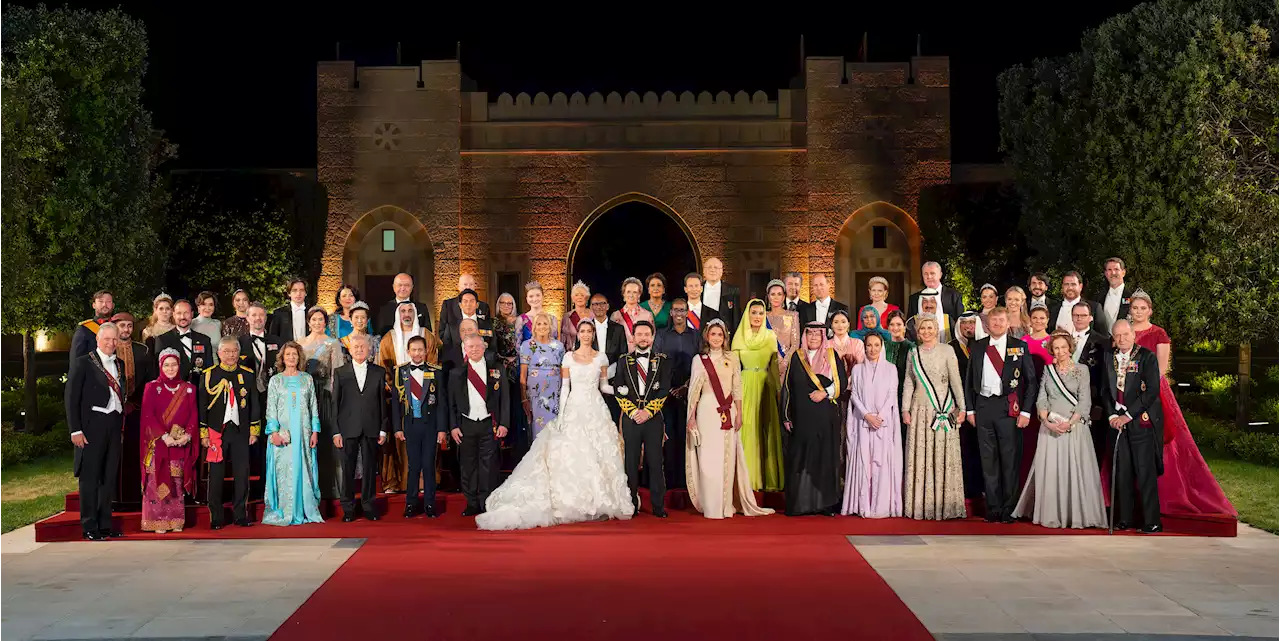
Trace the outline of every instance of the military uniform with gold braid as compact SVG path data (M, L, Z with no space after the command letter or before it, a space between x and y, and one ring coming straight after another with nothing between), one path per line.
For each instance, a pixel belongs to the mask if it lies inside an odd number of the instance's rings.
M615 397L621 411L620 424L624 442L624 462L633 503L639 509L638 493L642 449L648 471L651 503L655 514L665 514L663 503L666 488L663 470L663 444L665 433L665 420L661 413L670 390L672 371L670 360L663 354L656 353L651 345L647 350L638 349L619 358L617 368L612 381ZM654 415L642 424L637 424L633 418L642 409Z
M208 494L212 525L216 530L223 525L222 491L227 456L231 458L231 469L234 482L234 522L238 525L248 525L246 508L249 486L250 437L261 437L263 409L255 387L255 375L252 369L239 365L228 368L220 364L204 370L198 387L199 397L200 438L208 441L205 448L206 460L209 464L209 481Z
M404 433L408 464L408 474L406 480L406 518L424 513L435 518L434 502L436 490L435 466L438 435L447 433L449 428L447 392L448 386L443 370L439 365L424 361L420 364L409 363L395 368L393 379L392 423L395 434ZM422 487L420 500L420 478Z

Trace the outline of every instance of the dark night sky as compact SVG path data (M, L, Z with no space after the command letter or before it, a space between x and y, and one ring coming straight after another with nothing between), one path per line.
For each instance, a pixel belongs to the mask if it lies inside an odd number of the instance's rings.
M847 16L835 11L804 25L775 20L779 5L762 5L764 12L736 12L731 16L751 26L731 29L732 21L681 15L665 22L678 28L635 26L624 32L619 25L636 25L631 19L597 19L594 12L580 14L583 27L543 31L531 26L517 33L475 29L477 22L460 17L444 20L389 5L342 3L344 12L240 5L217 2L217 9L189 9L197 3L123 3L122 9L147 23L151 50L145 100L157 124L180 147L176 168L306 168L315 166L315 62L335 58L335 43L341 42L341 56L363 65L394 64L399 39L404 63L453 57L456 42L462 40L462 70L482 90L491 92L620 91L763 90L773 96L799 73L799 34L804 33L808 55L856 57L862 32L868 30L871 61L906 61L915 51L916 34L921 33L923 54L951 56L953 162L997 162L996 74L1014 64L1077 50L1082 31L1135 4L1127 1L1065 4L1027 9L994 10L991 3L950 3L989 7L960 15L932 12L924 2L911 4L895 15L876 15L861 6ZM517 14L499 21L494 10L480 23L526 25ZM103 3L73 2L71 6L104 7Z

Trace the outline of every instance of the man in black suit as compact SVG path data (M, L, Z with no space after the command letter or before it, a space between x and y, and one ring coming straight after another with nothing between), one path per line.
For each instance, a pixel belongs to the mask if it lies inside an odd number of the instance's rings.
M827 325L831 315L838 311L843 311L848 315L849 309L847 304L834 300L830 295L829 282L825 273L817 273L812 276L811 280L812 300L800 304L799 309L800 322L802 327L807 327L809 323L816 321Z
M1083 302L1090 306L1091 314L1093 318L1093 330L1104 337L1109 337L1110 327L1106 326L1101 305L1097 302L1085 300L1082 295L1083 287L1083 282L1079 272L1069 271L1062 277L1062 300L1056 302L1056 306L1050 308L1049 329L1051 333L1055 328L1073 332L1073 324L1071 320L1072 310L1077 303Z
M375 329L377 335L384 335L393 330L399 321L397 310L402 303L409 302L413 304L417 313L419 326L424 329L431 330L432 326L431 316L429 308L425 303L411 299L414 283L412 276L406 273L401 273L396 275L393 281L393 288L395 295L395 299L383 305L379 312Z
M1108 373L1104 399L1109 426L1115 430L1115 465L1112 471L1112 481L1116 495L1113 517L1116 529L1128 529L1133 522L1134 488L1136 484L1143 511L1142 533L1162 532L1158 491L1158 476L1163 473L1163 412L1159 396L1160 384L1159 367L1155 353L1134 344L1134 333L1128 321L1120 320L1113 328L1113 348L1107 350L1104 364Z
M620 425L624 441L624 462L633 504L638 515L641 454L643 448L649 478L650 496L654 516L664 519L667 515L664 507L665 483L663 468L663 444L666 438L663 408L670 390L672 376L671 365L665 355L656 353L651 349L655 330L649 321L643 320L635 322L633 330L636 349L619 360L617 370L612 380L615 395L622 414Z
M474 516L484 512L486 500L498 484L499 464L497 439L507 437L510 409L508 388L505 382L505 369L496 354L486 351L485 343L479 335L470 335L462 343L466 359L450 372L448 398L450 405L451 435L459 450L462 491L468 503L462 516Z
M941 281L942 273L941 267L938 262L928 261L922 267L922 277L926 288L910 295L908 302L908 308L904 310L904 315L909 318L918 314L925 313L920 301L926 290L933 289L938 293L933 296L939 303L941 312L947 315L951 322L958 318L965 310L962 297L959 291L952 288L944 287ZM951 337L944 335L940 335L939 342L948 342Z
M1104 271L1107 287L1095 293L1092 300L1102 306L1102 322L1108 329L1119 320L1128 318L1130 299L1134 289L1125 283L1126 270L1124 261L1117 257L1111 257L1105 263Z
M729 334L736 330L740 319L740 291L738 287L723 282L723 264L719 258L711 257L704 260L703 269L702 296L701 301L703 305L712 310L725 322L727 331L726 340L730 338ZM709 316L701 320L707 323L713 318ZM692 308L694 298L687 299Z
M343 476L341 503L344 514L343 522L352 522L355 518L355 475L358 458L362 459L361 507L366 520L375 521L380 519L375 503L376 495L376 479L379 447L385 443L391 423L387 406L388 398L385 368L368 362L372 342L367 334L352 334L350 343L351 361L335 370L334 401L338 434L333 435L334 446L342 453L341 464Z
M123 365L128 384L122 388L126 398L124 405L125 418L119 483L115 500L129 506L130 511L141 502L141 474L139 445L142 395L146 384L157 377L158 365L148 346L131 340L136 319L128 312L119 312L111 317L111 321L119 329L116 352L117 362Z
M464 316L461 306L462 293L469 291L474 295L476 288L475 278L469 274L461 274L458 281L458 296L444 301L441 308L439 321L440 325L440 331L436 333L443 339L449 327L456 327ZM486 318L492 318L488 304L476 297L478 302L476 309L472 314Z
M72 362L64 393L65 410L71 439L76 448L73 469L78 481L82 535L87 540L102 540L120 534L112 528L112 504L118 480L121 449L121 435L124 418L125 388L130 384L123 366L116 357L119 330L113 323L105 322L98 327L95 338L96 348Z
M197 385L201 443L209 465L209 486L207 492L212 530L221 529L224 517L223 484L226 477L226 458L230 456L234 490L233 507L233 521L236 526L248 527L247 501L249 488L250 447L260 438L264 409L254 388L252 370L240 364L240 342L235 336L221 337L218 346L218 364L206 369Z
M460 323L464 320L470 320L475 322L478 334L486 343L487 347L492 347L493 336L492 325L492 318L484 309L475 291L468 289L460 293L457 299L459 317L456 322L452 322L444 327L445 334L440 338L445 346L462 346L462 338L460 332Z
M306 294L307 286L305 281L299 278L294 278L289 283L287 292L290 302L272 312L267 328L267 334L278 337L281 341L300 341L310 333L307 324Z
M253 390L257 395L261 407L266 408L268 384L270 379L276 372L276 362L278 354L284 343L280 338L266 333L267 315L265 307L261 303L251 302L247 310L246 317L249 328L247 333L239 337L241 364L254 371ZM266 442L262 441L251 447L250 468L250 476L262 474L265 463L265 454ZM304 369L305 362L298 366Z
M1037 394L1036 373L1030 353L1025 342L1007 335L1008 321L1004 307L996 307L987 316L989 336L974 343L965 385L966 420L976 427L984 477L987 522L1013 523L1012 513L1018 499L1020 462L1023 445L1023 430L1029 423Z
M595 335L593 339L593 348L605 354L609 364L607 374L610 380L615 376L618 360L629 350L624 328L621 324L609 319L609 303L607 297L598 293L591 296L590 309L593 315L592 321L595 327ZM615 422L619 419L620 411L615 396L605 392L604 398Z
M687 311L686 320L688 326L699 334L706 323L721 317L718 312L702 301L705 293L701 275L695 272L690 272L684 278L684 289L686 296L686 307Z
M1043 306L1047 310L1055 309L1060 302L1048 294L1049 288L1049 283L1048 276L1042 272L1037 272L1031 275L1028 284L1028 291L1029 295L1026 303L1028 310L1038 306ZM1051 315L1050 322L1049 331L1052 332L1054 319Z
M175 328L158 337L156 341L156 354L171 348L178 352L180 357L180 377L198 386L204 369L210 367L215 361L214 349L209 337L192 329L193 311L191 303L183 298L174 303L173 312Z
M1077 345L1072 359L1077 363L1085 364L1089 371L1091 399L1093 404L1091 411L1091 433L1094 443L1095 453L1101 463L1105 450L1105 442L1108 430L1102 419L1103 395L1102 384L1105 379L1104 354L1110 347L1110 339L1093 330L1092 305L1082 301L1076 304L1072 311L1071 319L1073 324L1072 334Z
M114 309L114 301L112 293L106 290L101 290L94 294L92 306L94 310L94 318L83 321L75 329L69 354L70 361L73 362L94 350L96 346L95 336L101 324L108 322Z
M408 339L407 348L409 362L396 368L393 378L395 389L392 394L392 423L396 438L406 444L408 471L406 483L406 497L405 518L411 518L419 514L426 514L429 519L437 517L434 506L436 490L435 465L437 447L445 443L449 423L448 386L441 366L426 362L427 344L424 336L416 335ZM419 485L423 486L421 499Z

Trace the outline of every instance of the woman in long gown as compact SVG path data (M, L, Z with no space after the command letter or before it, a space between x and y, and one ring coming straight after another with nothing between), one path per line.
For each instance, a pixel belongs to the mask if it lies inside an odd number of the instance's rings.
M327 336L328 314L322 307L314 306L307 313L307 324L310 334L300 342L306 361L306 371L312 378L317 400L321 434L326 437L318 439L316 451L320 495L324 499L338 499L341 495L341 457L333 445L331 436L336 433L336 419L332 399L334 388L334 371L348 361L340 341Z
M755 500L740 434L743 423L743 398L742 373L737 355L726 348L725 323L715 318L703 329L703 343L699 357L693 359L688 397L686 452L686 479L690 500L696 510L711 519L730 518L740 512L748 517L772 514L774 510L758 506Z
M519 316L516 322L517 344L521 344L533 337L533 319L540 314L547 313L551 319L552 325L551 329L552 337L558 339L558 321L554 315L544 311L543 306L544 292L540 282L535 280L526 284L526 301L529 307L529 311Z
M508 381L508 389L515 390L524 389L520 383L520 342L516 328L520 318L516 314L516 303L513 295L503 292L496 300L496 312L493 316L493 349L504 366ZM514 448L516 455L521 455L528 447L533 438L522 403L521 394L509 394L510 404L509 414L512 425L509 426L509 436L501 442L501 447L509 456ZM511 469L515 465L515 460L503 460L501 469ZM452 446L446 438L445 448Z
M566 351L564 346L551 335L553 322L551 316L545 312L537 315L533 320L533 336L520 345L520 369L521 389L524 393L521 410L530 424L530 439L535 439L559 413L561 386L560 370L563 364Z
M989 315L999 303L999 294L997 288L989 282L981 286L979 294L981 310L978 312L979 322L975 334L975 338L979 340L988 336L987 324Z
M1011 286L1005 292L1005 305L1009 322L1008 335L1021 339L1031 331L1026 303L1026 292L1019 286Z
M908 424L904 501L904 515L911 518L937 520L966 517L958 418L965 413L963 390L954 349L938 343L938 322L932 315L919 316L917 331L921 342L908 356L908 371L902 395L903 421Z
M601 393L601 387L607 388L607 357L592 348L595 325L588 319L579 325L580 347L565 356L561 373L567 392L563 397L561 412L542 432L508 478L487 499L484 512L476 518L477 528L484 530L514 530L612 518L630 520L634 510L623 465L621 437Z
M899 431L895 425L900 416L898 400L896 368L883 357L884 339L878 334L869 334L865 340L866 359L852 368L850 376L850 409L846 424L847 451L844 496L842 514L854 514L869 518L899 517L903 512L903 451Z
M155 533L182 532L185 520L184 493L194 495L197 480L195 468L199 455L199 443L195 437L199 426L194 385L180 379L180 355L175 349L166 349L158 356L160 375L147 385L143 395L140 419L140 458L143 483L141 529Z
M353 287L343 284L335 296L335 312L330 318L326 333L331 337L342 341L351 333L354 327L351 315L354 306L359 300L359 291Z
M303 363L302 346L291 340L278 351L276 368L279 372L270 379L265 417L265 433L268 440L264 495L265 511L262 522L267 525L283 526L323 522L319 507L320 494L316 453L321 427L314 379L300 368Z
M671 326L670 314L672 305L670 301L663 299L666 292L666 278L660 273L652 273L645 280L649 295L648 299L641 303L641 307L647 310L654 316L655 331L665 329Z
M642 284L637 278L629 277L623 281L621 289L623 297L623 306L611 314L609 319L623 326L628 345L628 352L635 351L635 342L633 332L634 324L641 320L646 320L653 324L654 319L652 313L642 307L640 303Z
M564 316L560 330L560 339L567 350L577 349L577 324L584 320L590 320L593 316L588 304L591 296L591 290L586 284L579 280L571 287L571 310Z
M888 362L893 363L897 371L898 379L898 394L901 399L907 372L908 355L916 348L915 343L906 337L906 319L901 310L893 310L882 320L883 326L889 334L889 339L885 344L885 354ZM900 423L901 441L905 448L907 441L907 433L909 428L906 423Z
M1160 395L1164 418L1163 429L1163 472L1158 479L1158 490L1162 514L1211 514L1236 515L1235 509L1217 482L1194 441L1168 380L1171 356L1171 339L1164 329L1151 323L1154 307L1150 296L1140 289L1130 296L1129 314L1138 344L1156 354L1162 377Z
M778 401L779 379L777 373L779 354L776 334L765 325L765 312L763 300L753 299L748 303L739 327L732 337L732 350L737 355L742 367L743 401L743 425L740 434L752 488L758 490L779 491L782 487L782 450L780 416Z
M1088 421L1091 404L1090 377L1087 365L1074 363L1075 340L1068 332L1053 334L1051 345L1054 362L1044 368L1035 408L1039 416L1038 443L1030 472L1012 516L1016 518L1030 517L1033 523L1054 528L1104 527L1107 523L1099 472Z
M1054 360L1049 348L1051 336L1048 332L1048 309L1042 305L1035 305L1029 314L1029 332L1021 338L1026 342L1036 368L1037 381L1043 383L1044 368ZM1024 445L1019 478L1021 484L1025 485L1030 473L1040 438L1023 438ZM1025 435L1038 434L1040 429L1040 419L1038 415L1033 415L1029 425L1024 431Z
M147 325L142 331L143 342L155 353L155 341L157 337L166 333L174 328L173 317L173 299L167 293L162 293L153 298L153 314L149 317Z

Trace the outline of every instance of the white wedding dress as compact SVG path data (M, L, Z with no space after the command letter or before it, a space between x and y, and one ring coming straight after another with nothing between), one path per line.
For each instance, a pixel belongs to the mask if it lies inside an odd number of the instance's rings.
M601 369L607 366L607 358L601 353L589 364L579 364L572 351L564 356L563 365L570 373L567 395L563 390L559 415L540 433L508 479L488 497L484 512L475 519L481 530L515 530L610 518L631 519L634 510L624 470L621 439L599 389Z

